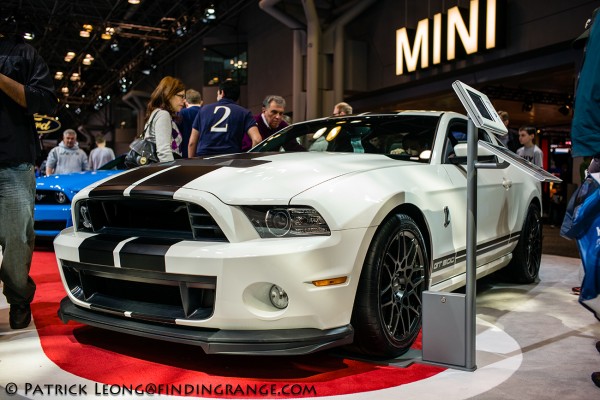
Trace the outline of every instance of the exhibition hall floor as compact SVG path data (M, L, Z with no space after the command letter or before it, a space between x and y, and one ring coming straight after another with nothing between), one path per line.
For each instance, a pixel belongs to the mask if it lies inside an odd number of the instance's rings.
M0 295L0 399L127 398L177 398L183 396L199 398L310 398L399 400L418 399L585 399L600 398L600 390L590 381L592 371L600 371L600 356L594 345L600 338L600 324L593 315L579 304L571 289L581 283L582 271L579 258L549 254L543 255L539 281L529 285L505 284L493 276L478 282L476 304L477 323L476 354L477 369L472 372L437 367L421 363L419 346L409 352L406 360L378 363L352 359L337 351L294 357L205 356L199 348L139 338L72 323L62 324L56 315L59 300L63 295L51 248L36 250L32 270L38 289L32 308L34 321L28 329L15 331L8 329L8 305ZM147 393L153 390L169 393L151 396Z

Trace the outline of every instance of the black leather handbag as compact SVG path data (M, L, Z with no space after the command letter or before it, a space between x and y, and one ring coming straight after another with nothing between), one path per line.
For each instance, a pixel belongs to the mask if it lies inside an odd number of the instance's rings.
M131 143L129 152L126 154L124 162L128 168L133 168L159 162L158 155L157 157L156 143L144 138L146 130L150 128L152 133L154 128L153 124L156 114L155 112L150 122L146 127L140 136Z

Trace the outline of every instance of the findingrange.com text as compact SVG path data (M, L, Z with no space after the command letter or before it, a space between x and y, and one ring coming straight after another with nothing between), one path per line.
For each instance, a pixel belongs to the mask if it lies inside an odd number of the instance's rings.
M35 396L63 396L67 397L86 396L136 396L159 395L194 396L254 397L281 396L318 396L313 385L297 384L156 384L152 383L131 385L113 385L97 383L93 385L81 384L40 384L26 383L20 387L15 382L10 382L4 387L7 395L18 395L21 388L21 394Z

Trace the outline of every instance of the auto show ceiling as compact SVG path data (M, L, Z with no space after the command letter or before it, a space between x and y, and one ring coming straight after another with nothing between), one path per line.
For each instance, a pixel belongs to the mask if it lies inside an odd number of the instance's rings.
M0 4L0 22L3 26L21 34L36 48L47 63L55 80L55 85L64 104L81 105L94 105L99 101L99 97L132 84L132 75L139 74L149 75L151 71L171 57L175 50L185 47L218 25L237 15L254 2L246 0L182 0L176 1L146 0L4 0Z
M102 107L107 95L125 93L134 82L134 78L142 79L154 69L172 59L177 54L219 26L236 25L235 19L251 7L258 7L259 0L3 0L0 4L0 23L30 37L29 41L40 53L49 65L62 106L67 104L91 110ZM570 68L535 73L494 83L483 89L499 107L509 111L515 124L543 122L545 126L568 126L572 113L562 113L565 104L569 104L569 98L548 97L548 94L568 95L573 93L575 70ZM315 4L323 27L364 0L316 0ZM301 21L304 13L301 0L262 1ZM415 99L415 105L432 109L448 106L449 96L430 96L425 99ZM388 104L387 109L406 108L413 105L409 102L402 104ZM529 97L536 101L533 110L526 110ZM518 92L509 92L511 88L526 88Z

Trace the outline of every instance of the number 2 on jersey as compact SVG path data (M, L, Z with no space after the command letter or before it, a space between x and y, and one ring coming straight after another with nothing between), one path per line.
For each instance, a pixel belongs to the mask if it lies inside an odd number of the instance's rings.
M223 113L221 116L219 120L213 125L212 126L210 130L212 132L226 132L228 127L227 119L231 113L231 109L229 107L223 106L218 106L214 108L214 113L216 116L221 108Z

